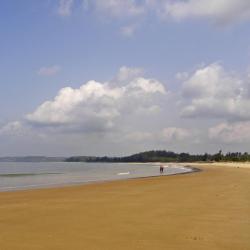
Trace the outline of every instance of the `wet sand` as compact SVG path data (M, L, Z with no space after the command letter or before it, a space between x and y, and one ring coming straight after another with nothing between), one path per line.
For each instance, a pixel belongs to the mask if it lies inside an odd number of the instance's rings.
M133 180L118 181L80 186L38 190L32 190L0 193L0 250L41 249L55 250L70 249L83 249L90 250L102 249L106 250L133 249L153 250L164 249L176 250L189 249L220 249L245 250L250 248L250 169L241 167L227 167L211 165L205 165L200 168L204 171L184 175L166 176Z

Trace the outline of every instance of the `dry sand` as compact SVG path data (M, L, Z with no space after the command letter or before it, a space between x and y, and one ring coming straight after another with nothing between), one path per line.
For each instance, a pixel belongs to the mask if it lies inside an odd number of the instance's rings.
M211 165L213 166L224 167L241 168L249 168L250 170L250 162L215 162L213 163L192 163L193 166L211 166Z
M53 250L60 249L75 250L79 249L94 250L100 249L105 250L133 249L154 250L167 249L171 250L194 249L200 250L205 249L220 249L245 250L250 249L250 169L244 168L232 168L209 166L202 166L203 171L186 175L168 176L144 179L119 181L73 187L0 193L0 250L33 250L40 249Z

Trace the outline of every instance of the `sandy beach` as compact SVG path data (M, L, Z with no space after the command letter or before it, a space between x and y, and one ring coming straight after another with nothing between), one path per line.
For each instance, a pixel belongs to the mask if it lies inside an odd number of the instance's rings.
M200 167L203 171L190 174L118 181L80 186L0 193L0 250L7 250L23 249L27 250L46 249L85 249L89 250L103 249L107 250L128 249L195 249L199 250L206 249L220 249L245 250L250 248L250 164L237 164L232 167L228 167L224 164L191 164Z

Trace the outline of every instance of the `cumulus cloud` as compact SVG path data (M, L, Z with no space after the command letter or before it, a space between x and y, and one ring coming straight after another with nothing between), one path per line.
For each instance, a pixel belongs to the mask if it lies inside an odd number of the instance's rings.
M55 125L53 126L61 125L65 125L70 124L79 123L84 120L87 122L91 119L98 119L102 122L107 120L106 126L112 125L108 121L119 115L118 110L113 106L116 101L122 94L122 90L118 89L110 89L106 84L102 84L94 81L89 81L78 89L74 89L70 87L68 87L61 89L56 97L51 101L46 101L41 105L32 113L27 115L27 120L33 123L44 125Z
M235 143L248 142L250 138L250 121L245 121L247 122L238 122L230 124L230 123L225 122L218 124L215 126L210 128L209 131L209 135L210 139L222 141L228 143Z
M37 71L38 76L39 75L44 76L51 76L55 75L59 73L61 69L61 67L57 65L52 65L54 66L42 67Z
M160 12L162 16L167 17L171 17L176 20L180 20L188 18L207 18L218 23L222 24L226 24L231 23L235 21L250 19L250 2L247 0L209 0L211 1L203 0L191 0L185 1L179 0L177 1L156 1L163 3L163 7Z
M69 129L81 129L88 132L105 131L114 128L116 119L122 116L132 114L142 110L156 110L157 105L154 101L154 96L159 95L164 95L166 91L163 84L156 80L137 76L141 70L124 67L122 67L119 72L118 77L123 83L121 84L114 84L114 81L101 83L92 80L84 84L79 88L75 89L68 87L61 89L57 95L53 100L47 101L40 105L34 112L27 115L26 120L34 126L61 127Z
M215 63L199 69L198 69L183 83L182 90L182 94L185 100L185 106L182 111L182 116L187 117L224 118L228 120L246 120L250 119L250 104L249 93L250 79L246 76L239 77L230 72L227 72L219 63Z
M59 15L64 16L70 16L72 11L73 3L74 5L74 0L59 0L58 13Z

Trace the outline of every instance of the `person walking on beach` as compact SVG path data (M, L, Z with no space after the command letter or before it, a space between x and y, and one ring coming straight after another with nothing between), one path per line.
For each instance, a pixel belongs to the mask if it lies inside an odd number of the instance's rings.
M160 174L163 174L164 170L164 169L163 165L160 165Z

